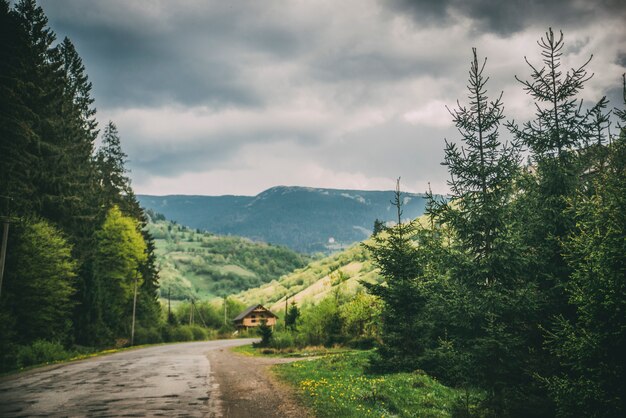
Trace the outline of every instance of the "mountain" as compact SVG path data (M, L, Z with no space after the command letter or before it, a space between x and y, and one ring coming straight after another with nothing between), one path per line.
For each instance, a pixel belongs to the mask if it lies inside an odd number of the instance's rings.
M219 236L196 230L157 218L152 212L147 211L151 221L146 227L155 240L157 262L159 269L161 298L169 296L173 299L205 299L217 296L221 297L264 284L304 266L312 259L308 256L294 252L288 248L264 243L253 242L246 238Z
M137 195L142 207L164 214L167 218L188 226L217 234L242 236L252 240L282 245L303 253L330 253L346 248L351 244L365 239L370 235L376 219L392 223L397 216L389 200L393 198L393 191L363 191L277 186L269 189L255 196L201 196L179 195L159 196ZM404 193L403 219L413 219L424 213L426 200L425 195Z

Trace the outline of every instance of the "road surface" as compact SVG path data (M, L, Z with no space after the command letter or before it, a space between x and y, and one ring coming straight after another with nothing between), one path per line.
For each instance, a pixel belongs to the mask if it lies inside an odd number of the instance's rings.
M94 416L99 417L146 416L225 417L241 418L248 417L305 417L311 415L295 403L289 390L273 379L267 371L268 365L284 361L280 359L251 358L231 353L229 347L249 343L253 340L219 340L158 346L122 352L81 361L36 369L0 379L0 417L68 416Z

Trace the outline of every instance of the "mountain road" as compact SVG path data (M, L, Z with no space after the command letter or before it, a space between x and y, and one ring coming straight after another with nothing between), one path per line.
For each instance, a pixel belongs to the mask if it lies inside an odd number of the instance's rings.
M89 416L100 417L151 416L220 417L244 418L249 417L307 417L311 414L296 403L290 390L274 379L267 369L272 364L290 361L286 359L248 357L232 353L229 347L247 344L254 340L236 339L163 345L121 352L63 364L48 366L4 377L0 381L0 417L65 416Z

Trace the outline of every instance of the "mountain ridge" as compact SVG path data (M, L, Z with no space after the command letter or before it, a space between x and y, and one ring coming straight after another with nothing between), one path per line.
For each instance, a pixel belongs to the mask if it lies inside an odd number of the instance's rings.
M236 235L259 241L286 246L302 253L332 253L369 237L376 218L385 222L393 222L396 215L390 201L393 197L393 191L372 191L349 189L334 189L292 186L274 186L254 196L231 195L215 196L193 195L136 195L143 207L163 214L169 219L188 226L223 235ZM405 201L403 219L414 219L425 212L426 194L402 193Z

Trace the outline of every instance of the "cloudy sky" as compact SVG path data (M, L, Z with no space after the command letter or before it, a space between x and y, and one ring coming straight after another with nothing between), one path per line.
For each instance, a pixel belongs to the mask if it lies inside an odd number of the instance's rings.
M522 121L532 118L533 106L514 77L530 78L523 56L540 65L538 40L550 26L565 33L564 68L570 68L595 55L588 68L595 75L582 94L588 102L606 95L618 106L622 75L626 70L626 2L622 0L359 0L223 1L113 0L86 2L82 0L40 0L59 39L67 36L74 42L90 77L101 127L110 119L118 125L136 193L150 194L255 194L274 185L390 190L401 175L404 190L422 192L430 181L435 192L446 192L447 173L442 165L444 138L458 139L445 106L466 101L466 83L472 47L477 47L480 57L488 56L489 93L492 97L503 91L506 117Z

